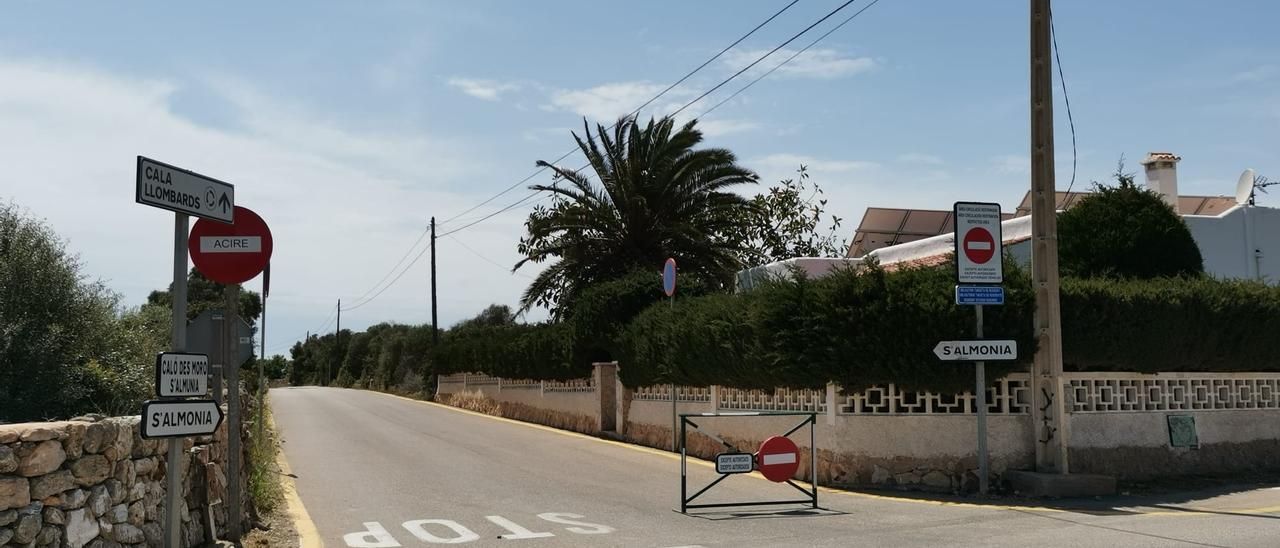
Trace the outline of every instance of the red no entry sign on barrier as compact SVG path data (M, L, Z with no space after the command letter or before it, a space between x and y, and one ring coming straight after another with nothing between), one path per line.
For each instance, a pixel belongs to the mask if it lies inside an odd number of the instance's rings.
M800 457L797 445L787 437L775 436L763 441L757 453L757 468L765 478L775 482L784 482L792 478L798 469Z
M228 224L202 219L193 224L188 243L189 251L195 267L210 280L224 284L239 284L254 278L265 268L271 257L273 246L271 233L266 223L255 212L237 205L234 209L234 224Z

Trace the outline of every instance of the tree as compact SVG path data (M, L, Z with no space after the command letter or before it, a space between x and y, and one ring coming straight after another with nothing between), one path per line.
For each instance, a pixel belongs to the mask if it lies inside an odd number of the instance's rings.
M225 285L210 280L196 269L191 267L188 277L187 288L187 318L190 322L206 310L223 310L225 302ZM242 289L239 296L238 314L256 330L256 323L262 312L261 296L256 292ZM147 298L148 304L158 305L171 309L172 301L171 293L172 283L168 289L152 291Z
M587 158L598 185L585 172L571 171L539 160L538 165L551 169L556 178L551 185L535 185L530 188L552 194L551 206L537 206L526 222L527 235L521 239L517 248L525 258L515 265L515 270L528 263L553 262L528 286L521 299L522 310L545 305L556 319L569 309L580 291L595 283L616 279L638 269L658 269L666 258L675 256L682 272L725 287L731 286L733 272L741 268L741 245L738 209L750 207L746 199L727 190L757 181L756 174L738 165L732 152L718 148L696 148L703 139L693 120L677 128L669 116L642 126L633 118L622 118L611 132L598 124L594 135L584 119L585 138L574 133L575 142Z
M155 353L167 343L168 331L163 312L144 307L120 313L118 296L101 283L84 280L79 259L68 252L52 228L12 203L0 203L0 422L63 418L86 412L120 413L134 412L153 387L150 374Z
M515 322L516 315L509 306L498 304L491 304L474 317L460 321L453 325L450 329L453 330L464 329L472 327L505 325L510 324Z
M752 199L753 207L740 210L742 228L739 233L743 240L741 261L749 267L799 257L843 257L847 250L846 241L837 235L842 220L834 215L830 215L830 225L824 233L819 230L827 202L822 189L817 183L812 183L812 191L808 189L809 177L806 166L800 165L794 178L782 180L778 185L770 188L767 193L759 194Z
M1110 186L1095 182L1095 192L1058 216L1060 269L1064 275L1086 277L1148 278L1203 274L1202 256L1185 223L1157 193L1141 188L1135 183L1133 173L1124 173L1122 160L1114 176L1118 184Z

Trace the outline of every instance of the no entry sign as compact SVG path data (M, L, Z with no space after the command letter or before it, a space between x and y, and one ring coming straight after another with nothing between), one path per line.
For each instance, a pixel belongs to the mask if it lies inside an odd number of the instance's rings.
M775 482L784 482L792 478L798 469L799 463L799 449L793 441L783 436L775 436L763 441L757 453L757 468L765 478Z
M671 297L674 295L676 286L676 263L674 258L668 258L664 265L663 274L663 289L666 296Z
M1001 251L1002 245L1001 222L1002 218L999 203L956 202L954 206L955 240L955 252L957 268L957 282L961 284L999 284L1003 282Z
M235 206L234 224L225 224L202 219L193 225L188 242L189 253L196 268L209 279L224 284L237 284L250 280L259 274L269 262L273 247L271 232L265 222L255 213L247 208Z

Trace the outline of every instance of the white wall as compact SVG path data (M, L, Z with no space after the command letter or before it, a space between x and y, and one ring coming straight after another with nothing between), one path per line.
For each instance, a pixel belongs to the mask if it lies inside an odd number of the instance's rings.
M1280 283L1280 209L1261 207L1244 207L1238 206L1225 212L1220 216L1205 216L1187 215L1183 217L1202 254L1206 271L1216 277L1243 279L1250 279L1250 254L1246 238L1252 238L1254 245L1262 254L1259 264L1258 278L1272 284ZM1247 225L1252 225L1252 234L1247 234Z

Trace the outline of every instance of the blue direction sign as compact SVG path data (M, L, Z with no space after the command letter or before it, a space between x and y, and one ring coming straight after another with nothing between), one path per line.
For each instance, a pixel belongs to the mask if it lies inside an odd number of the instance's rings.
M955 302L959 305L1004 305L1004 288L1001 286L987 286L957 285L955 288Z

